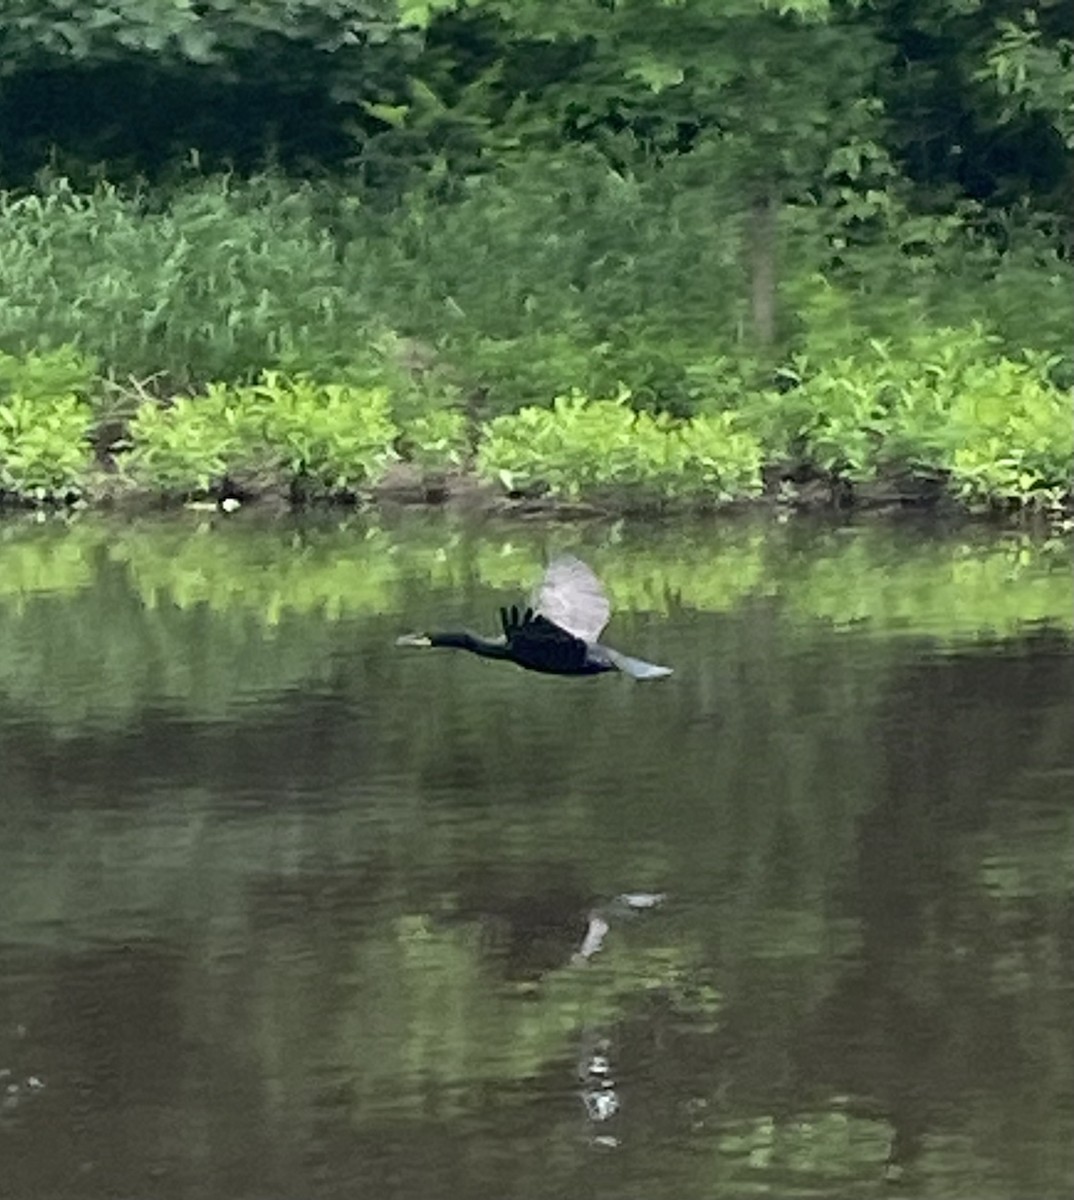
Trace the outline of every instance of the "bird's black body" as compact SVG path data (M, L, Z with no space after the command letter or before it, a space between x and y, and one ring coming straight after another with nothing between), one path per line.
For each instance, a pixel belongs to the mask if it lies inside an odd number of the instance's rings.
M398 644L460 649L488 658L511 661L526 669L547 674L589 676L618 670L640 680L670 675L671 670L621 654L597 641L610 615L610 607L599 582L590 569L577 558L563 556L550 563L530 605L523 609L516 605L500 608L502 637L488 639L464 630L401 637Z
M500 609L501 620L508 657L522 667L544 673L585 675L596 674L616 669L600 652L604 648L575 636L529 607L521 613L517 606Z

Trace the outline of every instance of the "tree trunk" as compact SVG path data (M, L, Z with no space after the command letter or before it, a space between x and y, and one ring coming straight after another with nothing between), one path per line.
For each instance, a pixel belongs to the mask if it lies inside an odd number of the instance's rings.
M756 345L763 351L772 344L775 334L776 310L776 207L771 195L766 189L752 202L749 225L749 254L751 298L752 335Z

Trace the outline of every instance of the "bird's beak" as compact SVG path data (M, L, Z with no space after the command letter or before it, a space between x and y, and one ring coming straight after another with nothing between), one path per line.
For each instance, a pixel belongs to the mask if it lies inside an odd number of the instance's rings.
M396 645L403 647L428 647L432 645L431 640L426 634L407 634L401 636L396 639Z

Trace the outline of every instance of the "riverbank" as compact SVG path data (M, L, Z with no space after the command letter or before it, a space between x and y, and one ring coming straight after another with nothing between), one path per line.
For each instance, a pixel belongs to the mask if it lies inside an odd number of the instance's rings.
M710 203L682 214L663 174L641 180L624 222L622 179L581 165L571 175L572 206L561 212L540 171L492 178L449 205L420 192L403 211L381 214L337 188L315 189L271 176L257 181L195 180L155 199L105 186L81 195L59 180L33 195L0 197L10 244L2 268L5 305L0 317L0 504L146 508L202 501L293 508L312 504L419 503L517 511L678 513L772 504L793 508L898 508L1044 514L1069 512L1074 444L1071 416L1070 264L1042 228L1028 227L995 248L968 224L908 255L892 229L843 246L837 261L793 223L783 230L777 327L760 340L742 323L751 295L747 248L714 224ZM475 246L498 249L475 269Z
M74 505L138 511L193 502L292 508L314 505L417 504L529 513L690 513L759 506L799 509L904 509L1069 516L1074 439L1069 392L1049 382L1046 362L971 357L942 378L875 345L859 359L801 374L781 387L744 393L734 406L681 418L637 408L625 388L612 398L590 398L575 388L551 402L482 420L463 404L393 390L387 382L326 381L269 371L250 385L213 384L194 395L154 396L139 387L122 407L105 408L86 367L70 356L0 357L0 494L0 503L17 506Z
M40 501L7 496L0 499L0 513L91 512L132 518L188 510L228 515L242 511L277 517L306 512L364 512L442 511L466 517L561 521L633 518L640 520L690 519L712 517L822 515L988 522L1013 527L1069 527L1074 518L1074 500L1069 496L1046 507L1011 504L968 505L934 477L899 475L855 486L844 480L819 476L802 480L781 476L778 467L766 472L770 481L761 494L733 499L700 498L690 503L609 488L575 500L542 490L509 491L469 470L430 474L406 462L397 462L369 489L330 497L298 498L285 487L241 492L227 481L211 492L187 497L153 491L115 476L101 478L91 493L65 499Z

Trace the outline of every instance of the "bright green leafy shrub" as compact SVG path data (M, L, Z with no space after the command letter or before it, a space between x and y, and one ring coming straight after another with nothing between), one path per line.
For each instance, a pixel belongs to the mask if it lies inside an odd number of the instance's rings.
M68 346L58 350L15 357L0 352L0 492L39 502L76 496L82 492L87 472L92 462L92 452L88 439L93 423L93 412L87 396L93 376L93 364Z
M957 493L969 500L1053 501L1070 492L1074 444L1070 394L1048 382L1055 358L1031 355L1019 361L997 355L995 340L976 326L966 330L941 330L915 335L899 348L873 339L861 352L816 366L805 356L797 357L785 374L792 387L782 394L767 392L747 403L744 415L772 458L802 459L820 470L857 482L873 480L886 471L939 470L949 473Z
M60 396L75 395L89 397L93 388L96 372L96 364L69 345L57 349L16 356L0 352L0 398L17 392L30 401L50 401Z
M45 399L16 392L0 400L0 492L37 502L74 497L81 493L92 461L92 451L88 438L93 422L92 408L85 399L73 394L60 395Z
M400 439L401 448L405 458L426 471L446 470L459 467L465 462L470 448L466 414L454 409L435 409L430 412L413 417L407 423Z
M488 477L498 478L510 490L524 490L541 484L553 494L575 498L604 489L626 489L645 499L726 499L756 492L760 486L760 446L752 434L738 430L734 416L726 413L679 423L666 416L633 411L624 392L615 400L592 401L577 391L556 398L551 409L526 408L515 414L496 418L486 428L478 453L479 470Z
M1046 378L1052 364L1049 358L1030 359L1021 363L1004 359L995 364L978 364L965 371L951 413L950 432L942 462L951 471L951 484L956 493L973 504L985 501L1054 504L1071 495L1074 466L1074 408L1070 391L1053 386Z
M377 478L393 456L392 443L399 433L392 419L390 399L386 389L317 383L305 378L286 379L277 372L266 372L259 384L236 391L240 407L279 466L293 478L307 480L315 494L351 493Z
M952 398L950 388L925 375L917 364L893 359L886 345L874 341L866 353L830 361L817 370L805 356L796 357L783 374L792 387L782 394L767 392L749 405L750 420L773 458L804 458L815 468L858 482L873 479L885 467L903 468L936 461Z
M129 425L130 450L122 460L128 475L138 483L168 495L206 494L217 488L225 477L248 461L254 437L249 421L241 410L237 394L222 384L214 384L203 394L190 397L178 397L165 407L149 400L138 407Z
M499 478L509 490L524 490L541 484L554 494L575 497L599 487L640 486L667 472L668 441L663 421L646 413L636 413L624 403L625 399L592 401L575 389L567 395L557 397L550 409L527 407L514 414L497 417L487 424L479 450L479 467L484 475Z
M672 444L668 462L676 469L668 476L667 485L671 494L693 499L709 497L725 501L758 494L761 490L762 447L756 437L742 426L740 419L729 411L694 418L673 428L668 435Z
M288 379L275 372L266 372L258 384L233 389L221 384L212 385L201 395L177 398L166 408L151 402L141 406L130 423L131 450L124 459L129 475L139 483L172 495L208 494L219 488L225 479L254 479L272 485L289 485L307 496L351 493L376 478L393 455L392 443L397 434L386 390L337 384L321 384L304 378Z

